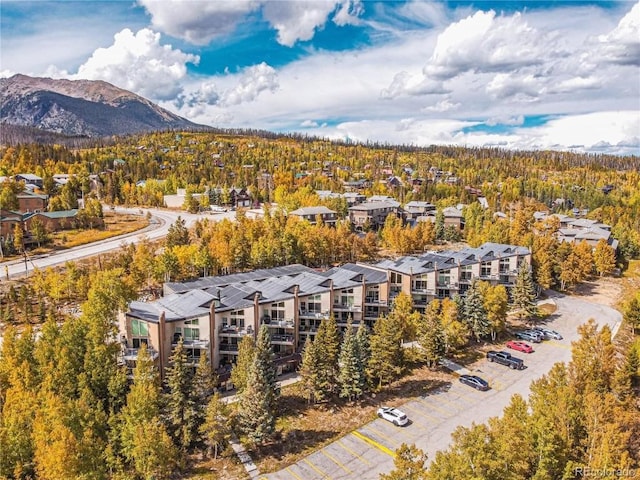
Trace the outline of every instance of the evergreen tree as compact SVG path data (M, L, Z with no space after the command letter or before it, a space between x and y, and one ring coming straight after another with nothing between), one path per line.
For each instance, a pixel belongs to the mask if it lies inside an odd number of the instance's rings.
M179 446L183 453L187 452L194 441L197 430L198 415L193 393L193 374L189 365L182 339L180 339L170 358L171 366L167 369L166 382L168 393L166 394L167 418L171 433L175 443Z
M426 313L422 315L422 319L419 331L419 343L422 348L427 365L430 368L434 367L443 356L445 352L445 345L444 330L440 318L439 305L439 301L435 300L428 305ZM435 305L431 309L428 307Z
M213 452L214 459L217 458L218 452L225 444L228 440L231 434L227 405L221 399L218 393L215 393L210 399L206 407L204 423L200 426L199 431L208 450L209 454Z
M248 438L250 442L258 444L267 440L274 434L276 418L273 407L276 393L273 385L270 384L269 375L265 370L272 368L272 363L268 366L260 362L260 357L257 353L249 369L246 387L240 396L238 406L238 422L240 429Z
M212 368L205 350L203 351L193 377L193 390L192 395L195 407L196 415L196 425L199 426L205 421L206 409L212 397L215 393L218 382L218 378L216 373Z
M338 360L340 352L340 332L334 317L330 316L329 318L323 319L317 332L314 342L315 355L319 364L318 377L318 383L319 391L317 392L321 398L317 398L317 400L322 400L329 397L335 390L338 384Z
M315 403L324 399L323 393L319 385L319 377L320 363L316 351L315 344L308 335L303 350L301 364L299 372L303 389L306 394L307 401L311 403Z
M394 470L387 474L380 474L380 480L427 480L425 464L428 456L414 445L409 445L402 443L395 453L394 464Z
M464 301L464 317L477 342L480 342L480 337L487 335L490 331L490 326L488 316L484 306L484 302L478 281L474 279L466 293Z
M233 367L231 373L231 380L236 390L236 394L239 395L243 392L247 384L248 372L255 356L255 341L251 335L245 335L240 342L238 348L238 354L236 362Z
M351 401L360 397L363 393L363 383L364 373L363 366L358 355L358 346L355 333L352 327L351 320L349 320L342 344L339 360L340 370L339 375L340 393L340 397L345 398Z
M436 213L435 224L435 237L437 241L441 241L445 240L445 235L446 231L445 229L444 214L442 209L438 209Z
M518 310L518 314L520 318L526 318L530 319L537 316L536 293L530 268L525 262L519 267L515 284L512 290L512 304L514 308Z
M165 245L168 250L175 246L185 245L189 245L189 232L186 226L185 220L179 217L169 228L165 241Z
M637 292L634 297L633 297L624 304L623 309L623 317L625 321L629 324L632 329L633 336L635 335L637 329L640 329L640 292Z
M398 378L402 372L404 361L404 354L402 345L401 330L392 318L384 315L378 318L374 326L374 331L370 338L370 355L366 371L370 384L376 386L378 390L385 384L390 383Z
M256 345L255 358L254 362L258 368L258 374L261 375L266 383L266 392L272 402L269 405L272 412L277 413L278 401L280 395L280 391L277 385L277 373L273 358L273 353L268 325L262 325L258 333Z

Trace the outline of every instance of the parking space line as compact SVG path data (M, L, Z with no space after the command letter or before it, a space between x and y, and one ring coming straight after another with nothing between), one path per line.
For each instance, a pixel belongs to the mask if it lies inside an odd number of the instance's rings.
M354 473L341 462L328 453L325 448L321 450L322 455L323 454L342 469L348 474Z
M385 446L372 439L358 431L354 431L351 433L365 442L377 448L381 451L395 458L395 453L391 450Z
M413 412L414 413L431 421L438 421L439 419L421 411L418 409L408 404L404 404L404 408Z
M451 416L451 412L448 411L440 408L423 399L420 398L417 400L429 407L447 416L447 418Z
M337 442L342 448L359 459L364 463L370 466L370 462L366 460L366 459L356 452L354 451L346 445L343 441L339 439Z
M291 467L286 467L286 469L285 470L290 474L297 480L304 480L289 468Z
M373 424L370 423L362 427L368 429L385 440L389 440L389 436L385 433L378 429L373 427Z
M322 479L326 479L330 480L330 478L327 473L324 472L314 465L306 458L302 460L310 467L319 474L320 474Z

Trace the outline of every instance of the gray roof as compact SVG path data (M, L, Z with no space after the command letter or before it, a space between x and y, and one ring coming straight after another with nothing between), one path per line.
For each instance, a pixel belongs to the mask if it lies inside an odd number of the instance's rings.
M185 282L170 282L164 284L164 290L165 294L187 291L193 289L206 289L212 287L218 287L237 283L248 282L252 280L264 279L268 279L285 275L293 275L305 272L312 272L315 270L300 264L293 264L291 265L277 267L227 275L214 276L206 277L191 281Z
M447 207L443 209L443 215L446 217L452 218L453 217L460 218L464 217L462 211L454 207Z
M308 215L336 214L336 211L332 210L325 206L314 206L310 207L302 207L290 212L290 216L291 215L301 216Z
M367 202L356 205L349 208L350 211L371 211L375 210L388 208L389 209L393 209L398 207L398 205L393 204L387 201L377 201L373 202Z
M437 207L436 206L428 202L424 201L410 201L405 205L405 209L422 209L431 208L435 209Z
M141 302L135 301L130 303L127 315L156 323L157 323L161 313L165 312L165 319L167 322L183 320L199 317L208 314L210 301L214 300L214 296L202 290L192 290L185 293L177 293L164 297L152 302Z

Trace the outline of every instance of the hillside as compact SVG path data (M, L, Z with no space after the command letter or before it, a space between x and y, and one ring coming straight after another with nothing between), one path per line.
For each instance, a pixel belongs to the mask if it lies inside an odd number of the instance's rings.
M102 81L76 80L58 80L47 78L36 78L18 74L10 78L0 79L0 122L6 125L31 127L46 131L72 136L98 137L130 134L162 130L185 129L189 130L202 127L172 113L137 95Z

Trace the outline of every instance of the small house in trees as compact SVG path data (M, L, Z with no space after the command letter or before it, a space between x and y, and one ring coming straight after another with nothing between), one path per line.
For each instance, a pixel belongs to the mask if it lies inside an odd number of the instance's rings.
M47 231L52 232L68 229L75 228L77 221L79 211L76 208L71 210L49 212L36 212L24 215L23 219L26 231L30 233L33 222L37 219L41 221Z
M444 223L445 227L451 226L461 231L464 227L464 219L462 211L455 207L447 207L443 209Z
M357 230L362 230L369 228L376 230L382 227L389 215L398 215L398 206L397 202L393 203L386 201L378 201L372 202L368 201L361 204L352 206L348 209L349 213L349 218L351 222Z
M0 235L2 238L4 240L12 237L16 225L22 225L22 214L18 212L6 210L0 210Z
M44 187L43 179L35 174L28 173L16 174L14 178L17 181L22 181L28 185L32 185L40 189Z
M307 221L314 225L317 223L319 218L326 225L335 226L337 222L337 212L324 206L314 206L312 207L302 207L293 211L289 212L289 216L294 216Z
M403 208L406 215L407 220L415 220L419 217L431 214L435 215L436 206L428 202L420 201L409 201Z
M23 213L32 212L45 211L47 207L48 196L46 195L33 193L25 191L16 195L18 202L18 210Z

